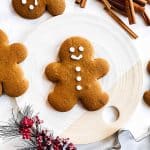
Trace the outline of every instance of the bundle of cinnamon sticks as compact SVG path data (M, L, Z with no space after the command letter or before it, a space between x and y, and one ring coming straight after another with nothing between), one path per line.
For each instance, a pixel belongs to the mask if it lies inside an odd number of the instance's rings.
M149 0L108 0L112 7L112 9L122 14L123 14L128 17L129 23L131 24L135 24L136 22L135 16L135 12L141 15L147 25L150 25L150 19L148 15L145 10L145 7L148 2L150 2Z
M150 25L150 19L148 15L145 10L145 8L146 4L150 4L150 0L98 0L103 4L105 9L112 18L126 31L129 35L135 39L138 37L137 34L132 31L119 17L115 12L119 13L119 14L123 15L128 18L129 22L129 24L135 24L136 22L135 12L136 13L137 13L142 17L146 24L146 25ZM86 5L87 0L76 0L75 2L80 5L81 8L84 8Z

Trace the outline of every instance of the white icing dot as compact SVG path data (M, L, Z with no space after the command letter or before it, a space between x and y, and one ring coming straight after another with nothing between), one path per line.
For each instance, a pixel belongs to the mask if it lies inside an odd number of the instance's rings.
M23 4L26 4L27 2L27 0L21 0L22 5Z
M78 66L74 69L78 72L82 71L81 70L81 67Z
M36 7L38 4L38 0L35 0L35 3L34 3Z
M32 10L34 9L34 5L30 4L32 5L29 5L29 9Z
M82 76L77 76L76 79L76 81L80 82L82 78L80 77Z
M74 47L70 47L69 51L71 52L75 52L75 48Z
M80 46L79 49L79 51L83 52L84 51L84 47Z
M80 91L81 89L82 91L82 86L78 85L76 86L76 90Z

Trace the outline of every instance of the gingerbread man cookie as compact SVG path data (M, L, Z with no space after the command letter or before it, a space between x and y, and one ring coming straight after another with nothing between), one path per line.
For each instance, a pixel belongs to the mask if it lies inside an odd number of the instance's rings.
M2 92L6 93L8 96L15 97L22 95L27 89L28 87L28 81L24 79L24 76L22 71L18 64L24 60L26 58L27 54L26 48L21 44L19 43L14 43L10 45L8 43L8 39L5 33L1 30L0 31L0 95L2 95Z
M64 112L69 110L76 104L79 99L83 105L87 110L92 111L96 110L102 107L107 103L108 99L108 95L104 92L102 90L97 80L106 75L109 69L109 66L106 60L100 58L98 59L93 59L93 48L90 42L87 40L81 37L72 37L64 41L60 48L59 55L60 61L58 62L52 63L47 66L45 72L49 80L56 83L56 85L52 93L49 94L48 99L49 102L56 110Z
M65 0L12 0L12 3L15 10L19 15L25 18L32 19L38 18L39 17L47 10L50 14L54 16L59 15L63 13L65 9Z
M150 106L150 90L147 91L146 90L143 96L143 98L146 104ZM150 60L147 65L147 71L150 76Z

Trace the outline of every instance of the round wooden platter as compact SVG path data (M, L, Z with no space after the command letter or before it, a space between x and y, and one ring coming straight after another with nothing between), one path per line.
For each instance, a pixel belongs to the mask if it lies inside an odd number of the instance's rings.
M36 112L40 112L40 116L44 121L44 126L45 126L53 130L55 134L65 137L70 137L71 141L77 144L85 144L101 140L111 135L121 128L128 120L130 118L136 107L140 98L140 93L142 86L142 66L138 55L130 39L118 26L111 22L105 20L104 18L91 15L79 14L68 14L59 16L49 20L39 26L31 32L24 42L28 49L29 53L28 57L22 65L25 72L25 76L29 79L30 86L27 92L22 96L17 99L17 105L21 108L28 104L32 105ZM110 65L110 71L104 78L99 81L104 90L108 92L110 97L109 102L105 107L97 111L93 112L86 111L80 104L77 104L71 111L63 113L55 111L47 102L48 93L53 90L54 85L46 79L44 72L46 66L51 62L57 61L57 56L60 44L66 39L71 36L76 36L76 35L84 37L91 41L95 50L95 58L101 57L107 59ZM104 115L108 108L116 108L119 114L118 118L113 122L106 121L111 114L108 113L108 116Z

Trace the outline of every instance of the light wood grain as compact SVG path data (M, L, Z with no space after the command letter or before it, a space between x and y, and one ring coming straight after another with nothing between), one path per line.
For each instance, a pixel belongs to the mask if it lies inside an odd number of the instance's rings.
M87 112L78 120L71 125L62 135L64 137L70 137L70 138L74 143L79 144L85 144L95 142L104 139L109 136L113 134L118 130L123 127L123 126L128 120L131 116L135 109L140 99L141 93L140 93L142 86L142 81L141 62L139 62L135 65L121 77L117 84L113 86L109 92L110 96L110 101L105 108L95 112ZM118 120L110 124L105 122L102 115L103 110L109 106L115 106L119 111L119 116Z

